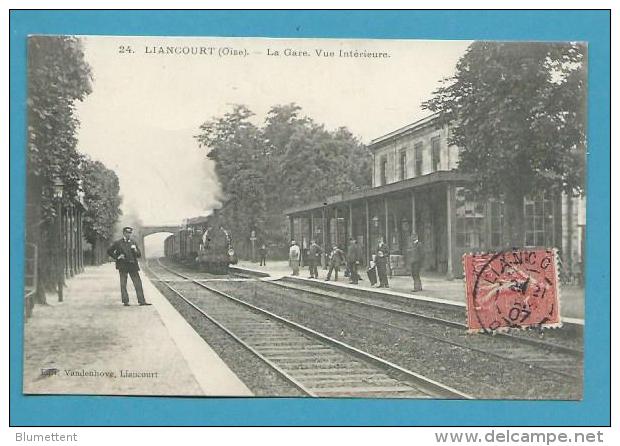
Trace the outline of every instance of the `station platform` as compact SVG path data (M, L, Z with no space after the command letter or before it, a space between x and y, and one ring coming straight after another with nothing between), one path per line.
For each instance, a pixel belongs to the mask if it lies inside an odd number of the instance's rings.
M152 306L138 306L132 284L128 281L130 307L123 306L120 297L119 276L112 262L100 266L86 267L84 272L67 281L63 302L59 303L55 294L48 293L48 305L35 305L32 316L26 321L24 331L24 357L23 390L25 394L147 395L152 396L252 396L251 392L211 348L180 315L142 272L142 280L146 300Z
M341 269L337 283L332 276L330 282L323 282L327 274L327 270L319 268L319 279L309 279L308 267L300 268L299 280L305 280L349 288L373 290L378 293L392 294L425 300L436 301L459 306L465 306L465 284L463 279L448 280L441 274L426 273L421 275L423 291L413 293L413 282L411 276L393 276L388 278L390 289L371 287L363 266L359 272L363 280L356 285L349 284L349 279L344 276ZM562 318L567 322L583 325L584 311L584 289L575 285L570 285L561 287L561 310ZM241 261L234 267L236 268L260 275L265 275L274 279L292 276L292 272L287 261L267 261L267 266L259 266L259 262Z

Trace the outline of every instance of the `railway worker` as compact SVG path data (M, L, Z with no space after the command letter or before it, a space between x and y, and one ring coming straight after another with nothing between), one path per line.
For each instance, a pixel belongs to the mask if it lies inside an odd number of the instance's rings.
M384 241L380 238L376 252L375 261L379 283L378 287L389 288L388 279L388 272L389 254L388 247Z
M260 262L259 266L266 266L266 262L267 248L265 244L264 243L260 245L259 252Z
M107 251L107 254L115 260L116 268L119 272L120 279L121 297L124 306L129 306L129 299L127 289L127 275L131 277L136 293L139 306L152 305L145 301L139 270L138 258L141 258L141 252L134 240L130 239L134 229L130 227L123 227L123 237L112 244Z
M321 256L324 250L317 244L315 240L311 240L309 249L308 250L308 256L309 274L310 274L309 278L313 278L318 279L318 271L317 267L321 261Z
M338 275L340 267L346 263L346 261L344 253L338 246L334 245L330 254L329 255L329 269L325 281L330 281L332 272L334 272L334 280L338 282Z
M349 243L347 254L347 258L348 266L350 273L350 284L357 284L361 278L358 273L358 267L362 260L362 253L360 248L355 239L351 236Z
M422 285L420 276L420 272L422 265L424 257L423 244L419 241L417 233L413 232L411 236L411 242L408 251L409 262L411 269L411 274L413 279L414 285L413 293L414 292L422 291Z
M292 276L298 276L299 272L301 256L301 251L295 240L291 240L291 245L289 251L289 264L292 269Z

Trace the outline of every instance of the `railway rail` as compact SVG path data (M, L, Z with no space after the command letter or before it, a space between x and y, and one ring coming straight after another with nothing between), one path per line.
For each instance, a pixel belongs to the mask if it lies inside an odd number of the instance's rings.
M309 396L322 397L375 397L472 399L468 394L366 352L319 332L237 298L212 286L215 281L197 279L173 270L157 261L146 265L154 278L225 332L303 393Z
M432 324L445 326L455 330L450 339L436 337L429 334L423 330L400 326L396 328L444 342L466 347L502 359L506 359L524 364L536 369L549 371L570 379L582 379L581 366L583 359L583 351L555 343L535 339L516 336L508 332L499 332L493 335L486 334L467 336L465 342L457 342L450 340L461 334L468 328L466 324L443 318L405 309L397 304L387 305L378 303L370 298L345 296L334 293L318 292L307 287L293 284L271 281L266 283L294 291L303 292L322 298L327 297L346 304L351 304L405 317L419 319ZM500 338L501 342L489 342L489 336ZM376 319L366 318L373 322L380 322Z
M444 343L465 348L501 359L518 363L537 370L552 373L566 380L582 381L583 350L555 343L501 332L494 334L492 341L487 334L462 337L463 332L468 329L466 324L446 318L411 310L407 305L396 302L388 303L383 299L346 295L337 292L312 289L311 284L305 285L279 281L259 281L259 286L279 288L297 292L296 298L304 299L299 293L314 297L318 300L325 299L336 301L346 306L355 306L407 318L414 318L425 323L425 327L413 328L409 325L382 320L357 312L351 315L369 322L382 323L396 329ZM429 325L447 327L442 336L433 336L427 329ZM232 274L238 278L248 278L240 274ZM320 305L319 300L313 303Z

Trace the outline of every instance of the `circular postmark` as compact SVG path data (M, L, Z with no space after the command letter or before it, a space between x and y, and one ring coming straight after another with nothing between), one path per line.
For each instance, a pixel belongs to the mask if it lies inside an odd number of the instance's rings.
M496 253L472 254L466 261L466 276L468 296L468 317L470 328L490 332L503 328L511 328L540 327L559 323L556 251L552 249L540 249L534 250L515 249Z

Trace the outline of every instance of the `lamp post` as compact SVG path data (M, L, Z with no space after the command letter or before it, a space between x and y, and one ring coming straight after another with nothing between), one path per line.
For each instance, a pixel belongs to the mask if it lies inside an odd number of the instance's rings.
M56 241L55 245L56 271L57 285L58 301L63 302L64 272L64 254L62 251L63 245L62 222L61 224L62 214L62 200L64 184L62 180L58 177L53 178L53 196L56 203Z

